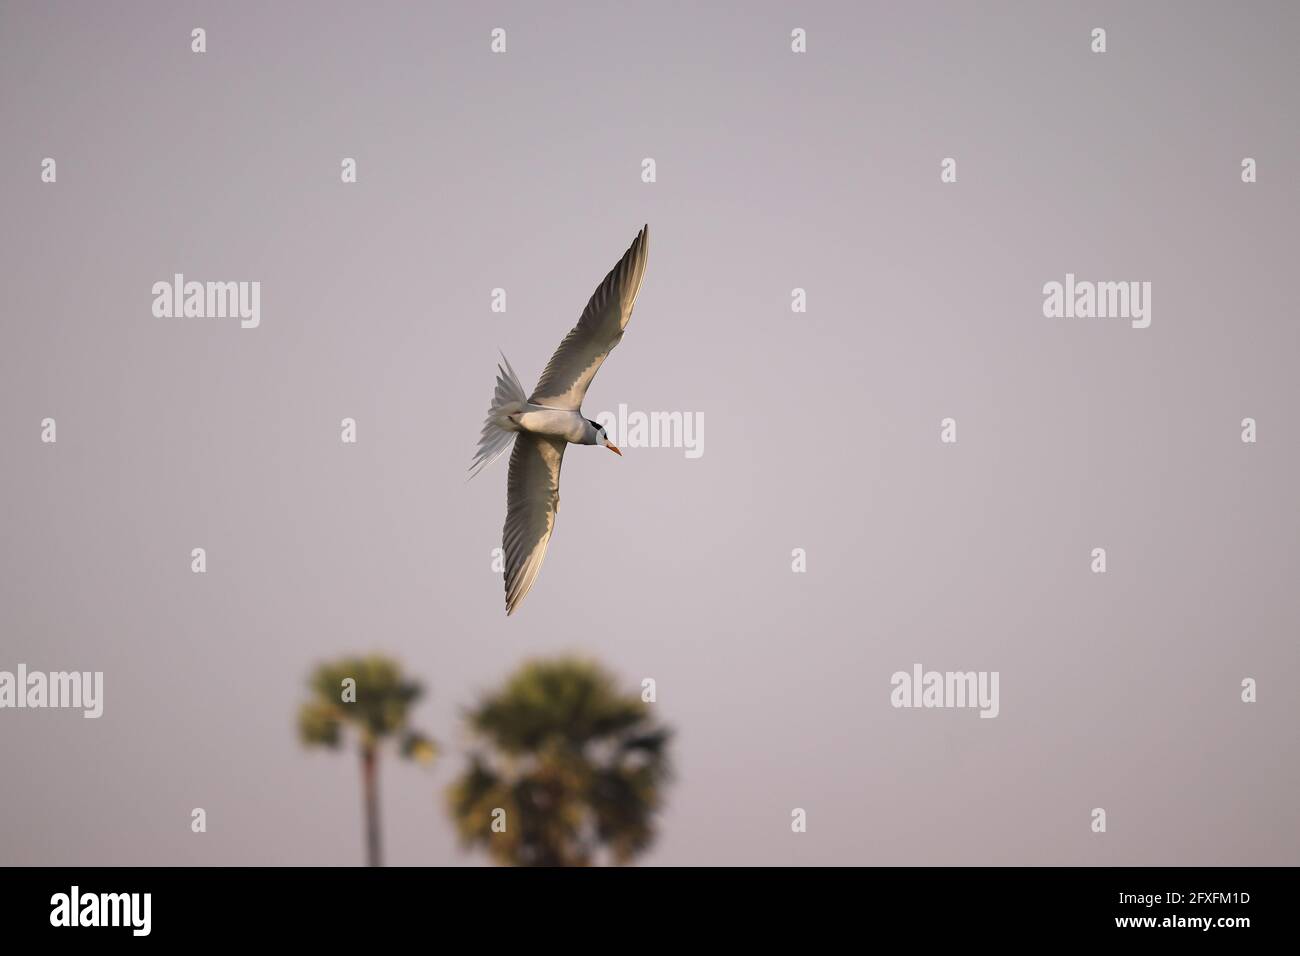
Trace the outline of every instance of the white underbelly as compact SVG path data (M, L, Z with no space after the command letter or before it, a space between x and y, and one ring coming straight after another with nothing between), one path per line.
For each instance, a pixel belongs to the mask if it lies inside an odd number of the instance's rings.
M579 442L585 431L585 421L580 413L573 411L547 408L530 405L512 419L525 431L564 439L571 442Z

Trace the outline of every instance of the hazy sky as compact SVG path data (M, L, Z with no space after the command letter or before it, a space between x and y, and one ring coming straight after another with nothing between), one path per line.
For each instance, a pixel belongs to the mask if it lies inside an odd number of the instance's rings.
M0 709L0 863L357 864L364 856L356 758L303 751L293 723L313 663L367 649L392 653L431 688L415 719L448 750L432 771L389 760L381 776L387 857L394 864L483 862L458 849L441 794L464 764L459 713L529 656L573 650L598 657L632 690L653 676L678 771L650 864L1297 864L1300 394L1295 296L1298 131L1295 4L830 4L0 3L0 243L4 273L0 359L0 669L104 671L104 714ZM649 268L627 336L596 378L584 410L678 411L705 418L704 455L690 460L681 448L570 449L555 536L537 586L510 620L491 558L504 518L506 461L464 483L502 348L528 386L642 223L652 228ZM891 707L891 674L923 668L1000 673L1000 714ZM261 282L261 323L153 316L151 286L180 272L192 280ZM1045 318L1042 287L1069 274L1090 280L1151 282L1151 321ZM358 443L340 442L341 418L357 419ZM358 183L339 181L344 156L358 160ZM207 574L190 573L192 548L207 549ZM207 810L208 833L190 832L191 808ZM489 52L492 28L507 30L507 53ZM207 53L190 52L191 28L207 30ZM1241 182L1242 158L1257 159L1258 183ZM1258 703L1240 701L1242 679L1258 680ZM57 419L57 444L40 442L43 418ZM1107 53L1090 51L1092 28L1107 29ZM1241 442L1242 418L1257 419L1258 442ZM791 809L807 810L807 833L791 833ZM957 420L957 444L939 441L945 417ZM957 160L957 182L939 182L944 157ZM791 312L791 289L806 289L807 313ZM793 28L807 30L807 53L790 51ZM1106 574L1089 570L1095 547L1107 549ZM508 290L506 314L489 310L496 287Z

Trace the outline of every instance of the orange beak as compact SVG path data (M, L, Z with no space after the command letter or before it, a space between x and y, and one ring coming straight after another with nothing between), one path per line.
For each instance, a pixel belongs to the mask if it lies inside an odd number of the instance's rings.
M613 452L617 454L621 457L622 453L620 449L610 441L605 441L605 446Z

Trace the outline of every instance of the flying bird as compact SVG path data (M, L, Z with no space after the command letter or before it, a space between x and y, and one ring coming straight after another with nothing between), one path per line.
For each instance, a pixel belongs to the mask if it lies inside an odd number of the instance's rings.
M535 583L548 547L559 505L559 477L567 444L601 445L622 456L601 425L584 417L580 407L589 385L610 351L621 341L644 276L648 250L648 224L593 293L579 319L555 351L532 394L528 396L503 352L494 394L470 471L470 479L503 454L514 442L509 467L506 517L503 534L505 600L507 615L513 614Z

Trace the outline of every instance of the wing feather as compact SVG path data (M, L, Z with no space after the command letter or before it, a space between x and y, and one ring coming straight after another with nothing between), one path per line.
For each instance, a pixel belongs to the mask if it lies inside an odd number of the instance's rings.
M516 437L509 466L507 515L503 531L506 605L508 615L512 614L534 584L544 560L559 504L559 477L566 441L521 431Z
M620 341L630 317L644 276L648 253L648 224L639 233L624 255L595 290L576 325L566 336L547 365L529 401L535 404L570 410L579 410L588 387L606 356Z

